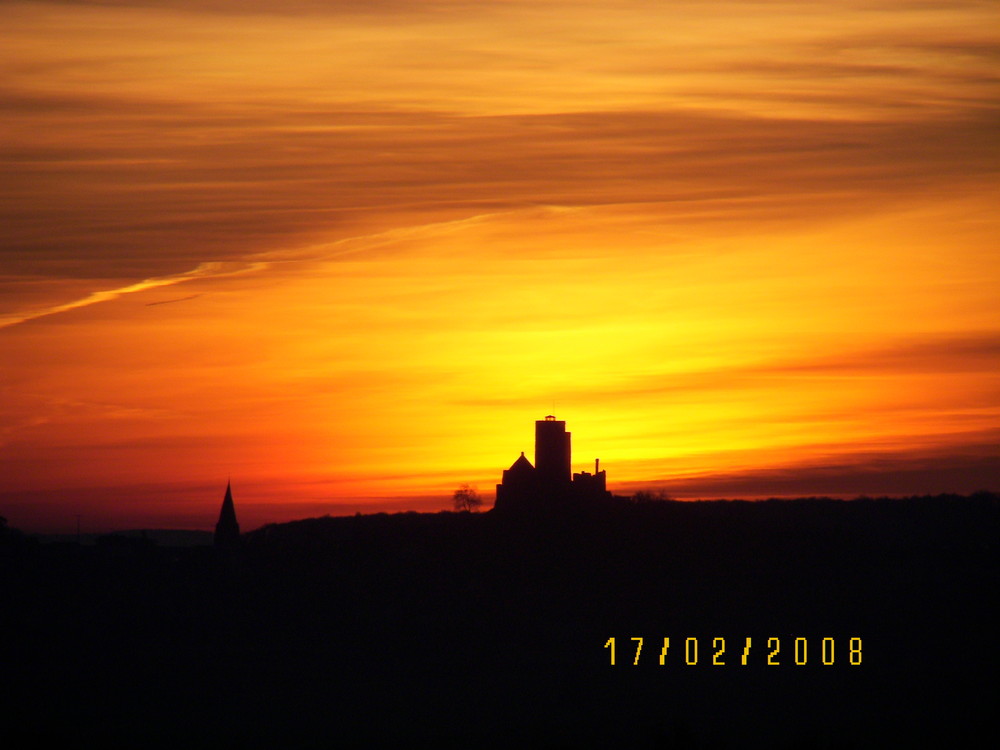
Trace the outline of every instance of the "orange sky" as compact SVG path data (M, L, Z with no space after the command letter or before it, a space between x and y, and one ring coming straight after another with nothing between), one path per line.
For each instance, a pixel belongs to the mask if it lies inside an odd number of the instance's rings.
M487 495L520 450L532 451L533 421L554 410L573 433L576 470L600 457L615 492L661 487L680 497L891 494L1000 489L1000 183L998 176L1000 7L991 2L671 2L548 0L494 2L125 0L118 2L5 2L0 76L0 512L17 528L64 531L144 527L211 527L230 474L242 527L324 513L446 508L457 484L471 481Z

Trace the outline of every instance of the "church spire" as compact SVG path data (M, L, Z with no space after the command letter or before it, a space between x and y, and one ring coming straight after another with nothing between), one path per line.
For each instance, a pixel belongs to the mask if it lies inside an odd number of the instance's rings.
M217 548L232 548L238 546L240 541L240 533L234 506L231 489L231 482L227 482L227 487L219 518L215 528L214 543Z

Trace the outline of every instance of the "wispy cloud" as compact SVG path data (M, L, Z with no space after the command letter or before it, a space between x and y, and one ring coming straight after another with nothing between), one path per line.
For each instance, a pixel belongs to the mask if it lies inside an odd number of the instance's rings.
M116 288L93 292L85 297L66 303L30 311L0 315L0 328L8 327L39 318L49 316L116 299L125 295L145 291L159 287L170 286L201 278L230 276L259 271L266 267L265 263L245 264L206 262L187 272L171 276L146 279L136 283ZM194 295L183 299L192 299L199 295Z
M823 471L875 478L877 457L891 454L957 478L968 447L985 442L997 413L997 219L1000 10L990 2L519 0L492 2L140 0L59 2L4 2L4 66L0 76L0 422L5 425L0 477L18 489L156 484L180 473L205 487L224 464L254 478L261 502L279 502L292 474L308 506L323 481L347 497L428 496L447 489L449 471L478 481L509 459L526 424L556 400L560 413L573 412L582 452L599 451L622 482L715 475L776 482L785 470L823 481Z
M146 303L146 306L155 306L187 301L195 299L202 295L199 294L183 297L157 301Z

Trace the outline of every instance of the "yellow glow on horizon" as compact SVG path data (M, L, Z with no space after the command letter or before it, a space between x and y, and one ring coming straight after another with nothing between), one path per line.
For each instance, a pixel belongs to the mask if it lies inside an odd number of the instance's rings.
M906 269L864 247L834 252L863 236L878 244L894 230L904 232L909 216L863 220L804 236L735 238L707 253L696 241L658 255L650 251L656 225L609 233L607 212L533 210L410 232L391 242L376 237L379 253L290 262L235 279L199 279L187 284L196 297L175 306L136 307L125 298L69 314L90 317L67 326L59 372L49 371L50 388L67 399L62 413L52 417L53 436L102 411L85 396L93 391L117 394L103 415L108 432L93 434L95 446L154 440L180 440L189 430L209 438L216 426L231 444L221 456L196 456L200 449L175 444L170 450L207 474L214 465L235 463L245 482L283 475L327 477L355 495L435 494L469 477L487 487L522 449L531 454L531 422L554 405L574 433L577 468L603 456L612 478L642 481L714 468L723 456L740 456L744 467L767 464L781 451L787 461L818 444L844 451L855 443L954 432L948 410L936 414L918 408L943 385L959 382L954 375L888 370L864 359L866 350L937 330L973 329L989 320L982 308L955 310L954 284L963 284L967 303L982 286L956 257L947 276L912 256ZM568 233L597 229L574 257L548 245L562 221L573 224ZM30 351L35 335L53 336L66 318L20 331ZM964 406L965 415L988 427L998 411ZM625 249L643 271L606 262ZM973 373L961 398L992 386ZM76 481L99 481L101 467L83 465ZM97 370L86 354L101 350L105 363ZM526 238L512 247L500 238Z
M843 467L871 456L909 456L916 466L979 452L996 437L998 311L996 80L992 67L999 11L986 4L745 3L539 2L340 5L320 10L253 0L227 13L192 2L102 6L19 2L5 7L3 159L5 251L0 257L0 446L8 471L0 495L114 486L165 486L181 477L202 487L231 472L253 502L334 504L352 499L446 498L460 481L474 481L486 494L522 449L532 456L532 421L554 410L573 434L576 470L600 457L612 488L687 478Z

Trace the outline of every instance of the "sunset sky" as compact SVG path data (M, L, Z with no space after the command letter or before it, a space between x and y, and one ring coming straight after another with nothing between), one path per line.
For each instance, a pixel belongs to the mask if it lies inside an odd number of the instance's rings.
M969 492L1000 487L1000 3L922 1L382 0L109 0L105 2L0 2L0 513L19 529L56 532L140 527L211 528L230 475L242 529L315 514L448 509L454 488L470 481L486 496L521 450L533 453L533 421L554 412L573 434L575 471L600 458L614 493L657 488L685 498Z

